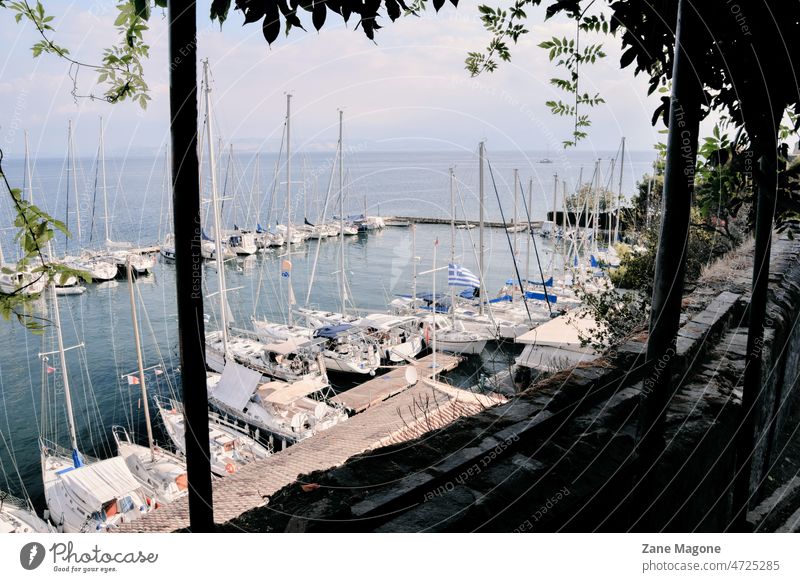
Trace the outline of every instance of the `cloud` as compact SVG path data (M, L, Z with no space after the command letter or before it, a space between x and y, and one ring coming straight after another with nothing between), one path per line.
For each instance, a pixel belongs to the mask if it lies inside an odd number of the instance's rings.
M570 121L553 117L543 102L560 96L548 82L557 72L537 44L552 35L572 35L571 22L542 21L542 10L530 12L531 31L513 49L512 63L502 63L498 72L471 80L463 68L467 51L483 49L489 37L479 20L476 1L462 2L457 10L448 4L437 16L431 9L420 18L406 17L379 30L376 44L354 29L355 18L346 26L332 14L322 32L295 30L268 48L257 25L240 26L241 15L234 11L222 30L207 20L208 0L199 3L199 55L210 60L214 79L215 118L223 138L252 149L277 148L284 119L286 91L294 93L294 131L297 147L315 151L331 148L336 139L337 107L345 107L348 140L370 144L370 148L471 148L480 138L488 138L494 149L556 149L569 134ZM131 151L157 151L166 138L169 124L167 28L159 10L154 12L147 37L152 49L145 71L153 100L145 113L129 102L113 106L73 99L67 65L52 55L31 59L30 48L37 36L30 27L16 25L6 10L1 12L0 28L9 48L1 69L0 111L13 110L20 86L28 88L26 107L34 148L41 155L63 155L67 119L74 118L79 154L94 155L99 114L107 118L107 146L110 155ZM625 134L632 149L649 148L657 135L648 122L656 100L646 96L645 82L618 68L619 52L616 38L605 41L609 59L606 63L584 69L581 82L588 90L602 92L608 103L592 112L593 131L585 146L613 150ZM49 9L56 17L57 39L82 60L96 63L104 48L117 38L112 23L115 15L108 2L78 0L50 4ZM82 68L77 80L82 92L93 88L94 73ZM21 142L9 147L19 154Z

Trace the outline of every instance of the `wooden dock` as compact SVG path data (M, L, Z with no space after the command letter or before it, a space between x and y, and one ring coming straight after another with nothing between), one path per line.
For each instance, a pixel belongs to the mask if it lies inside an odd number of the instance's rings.
M429 378L433 376L433 355L431 354L418 360L413 364L393 369L387 373L367 381L338 395L330 400L335 404L341 404L352 413L360 413L377 404L408 389L415 383L417 378ZM439 373L450 371L459 365L460 359L455 356L436 353L436 365ZM416 368L416 374L408 374L408 367Z
M505 398L495 395L479 395L423 378L400 394L373 405L363 412L333 427L259 461L247 465L235 473L213 482L214 518L216 523L225 523L249 510L267 504L270 496L287 486L319 486L303 480L303 475L340 466L353 456L385 446L407 442L450 424L460 418L476 414L492 406L505 402ZM141 532L154 533L165 533L187 528L189 524L188 500L183 498L112 531L123 533Z
M405 216L388 216L383 219L406 221L417 224L439 224L448 225L452 222L450 218L425 217ZM478 227L478 220L470 220L456 219L454 223L458 226L468 224ZM497 221L484 221L485 227L492 228L504 228L504 223ZM535 231L542 228L543 220L532 220L528 226ZM527 221L521 220L516 224L524 225Z

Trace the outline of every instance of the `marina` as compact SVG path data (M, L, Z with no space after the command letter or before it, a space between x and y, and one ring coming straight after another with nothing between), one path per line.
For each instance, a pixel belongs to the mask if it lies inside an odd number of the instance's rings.
M589 273L589 255L605 248L596 244L598 211L576 209L585 239L567 240L544 220L525 218L546 215L548 207L536 206L530 188L522 205L518 170L507 187L513 203L504 213L497 192L495 205L485 188L466 186L471 172L450 170L441 188L449 197L449 216L372 215L366 202L360 215L348 211L359 199L348 192L340 141L331 164L331 184L338 176L338 192L312 196L306 183L293 203L289 163L282 200L274 186L269 207L279 209L274 229L240 213L253 205L213 173L206 185L209 202L203 238L207 384L215 492L224 500L230 481L260 466L281 466L286 455L298 460L289 475L331 467L377 445L409 439L515 394L517 369L538 368L538 373L552 373L559 368L527 357L526 344L538 325L558 323L555 317L578 304L563 277L577 277L573 262ZM120 459L106 478L129 484L138 514L119 503L94 525L82 523L77 515L59 528L82 532L92 528L114 531L186 503L184 428L179 369L170 308L174 268L169 225L152 215L140 223L139 241L113 253L118 269L115 280L89 282L78 295L55 289L66 315L56 334L71 346L54 360L80 363L77 389L82 398L69 400L72 457L91 459L98 468ZM22 331L6 323L0 341L19 353L15 365L28 371L31 406L38 410L32 379L40 374L52 394L41 403L42 411L57 404L68 380L57 362L45 357L38 372L29 337L13 342ZM1 461L16 468L33 507L44 505L29 450L18 446ZM473 194L485 212L502 220L463 219ZM47 412L53 441L64 438L64 424ZM32 193L38 188L29 160L23 164ZM568 346L551 348L552 360L574 348L573 332ZM216 165L216 142L208 135L209 164ZM109 324L108 337L89 333L92 325ZM68 156L72 196L78 161ZM103 148L94 162L106 182ZM44 327L41 342L53 346L53 330ZM32 305L46 317L51 308L42 299ZM113 224L121 239L135 240L130 231ZM164 528L180 529L180 520L164 517ZM334 438L353 441L332 453ZM482 144L473 163L483 164L487 154ZM419 407L423 400L437 409L432 417ZM6 432L17 431L6 408ZM136 363L126 357L132 336ZM16 393L25 394L22 383L3 395ZM373 193L378 209L386 195ZM36 431L29 423L16 434ZM41 352L59 355L54 346ZM250 507L234 504L240 514ZM56 250L67 242L55 239Z
M250 464L229 478L214 484L215 521L224 523L253 508L264 506L275 492L293 483L302 488L311 490L318 486L313 483L298 481L298 477L341 465L350 458L369 450L410 441L430 431L447 426L460 418L474 414L504 402L505 398L495 395L478 397L472 392L420 381L394 397L379 402L347 421L260 461ZM137 521L119 528L118 532L165 533L180 530L189 526L188 505L184 499L160 509Z
M419 199L440 201L439 214L386 213L393 180L371 189L358 176L359 164L372 158L347 155L344 111L338 110L338 141L323 175L308 172L309 155L293 149L293 94L287 92L280 148L270 155L237 152L216 135L210 62L202 61L201 195L205 201L195 246L203 285L191 291L204 305L202 361L176 363L178 355L170 306L178 268L165 158L155 205L146 186L135 232L113 210L134 183L105 159L105 123L100 119L97 155L87 163L95 175L80 188L73 123L68 124L65 161L57 181L24 150L21 192L64 218L64 230L37 260L66 272L37 277L35 268L8 277L2 292L13 293L30 278L31 300L20 320L43 321L39 358L42 389L37 409L30 337L15 363L28 367L30 402L41 418L21 432L38 432L43 490L39 490L32 450L17 446L4 450L0 462L12 466L29 509L43 506L42 515L60 532L129 530L155 513L160 528L179 529L189 493L189 413L182 400L193 390L205 391L208 474L231 518L257 505L234 482L291 456L287 477L338 466L360 452L394 442L404 442L514 396L533 377L572 367L578 337L558 322L580 316L581 292L598 293L609 286L606 265L615 265L625 168L625 143L609 158L548 167L553 191L535 194L536 155L518 159L529 174L526 182L507 154L490 152L483 140L462 169L450 153L444 181L437 166ZM538 326L555 329L545 357L531 358ZM260 476L259 492L288 484ZM3 388L5 430L14 435L6 394ZM602 192L599 184L619 178L619 193ZM192 386L181 386L185 366L192 366ZM384 161L389 172L399 169L397 153ZM265 180L262 163L268 156L275 173ZM610 228L613 196L617 196L615 230ZM0 239L0 249L14 249L15 243ZM636 178L635 164L628 164L628 178ZM418 166L406 175L419 177Z

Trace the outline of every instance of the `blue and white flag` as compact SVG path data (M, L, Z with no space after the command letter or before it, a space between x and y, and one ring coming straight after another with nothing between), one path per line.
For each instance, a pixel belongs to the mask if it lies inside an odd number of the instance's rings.
M463 286L476 288L480 286L480 281L477 276L467 269L456 264L450 263L448 266L448 284L451 286Z

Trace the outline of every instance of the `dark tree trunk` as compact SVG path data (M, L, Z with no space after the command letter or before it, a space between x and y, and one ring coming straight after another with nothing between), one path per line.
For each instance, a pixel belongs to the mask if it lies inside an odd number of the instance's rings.
M186 451L189 491L190 530L194 532L210 532L214 529L208 431L208 403L206 389L205 353L202 280L199 165L197 151L198 128L196 59L196 2L170 2L168 6L169 30L171 144L176 280L182 388L186 430Z
M769 266L778 181L778 172L781 168L778 158L777 126L764 128L767 135L775 135L772 139L762 140L764 155L759 158L759 170L756 175L755 182L757 192L754 259L745 370L743 384L742 417L736 443L737 461L737 470L734 484L733 515L734 529L741 531L747 530L746 517L752 495L757 495L758 487L751 488L751 478L753 467L753 456L757 442L755 431L756 409L759 397L765 388L762 384L762 354L764 346L764 329L768 296Z
M666 408L674 392L670 374L679 324L686 266L691 206L698 141L702 88L692 68L690 54L700 31L697 12L684 0L680 0L676 33L676 46L672 78L672 91L669 116L669 128L662 200L662 222L656 259L647 351L647 362L650 370L645 380L639 411L638 434L638 454L641 472L647 472L661 447L663 440L663 421Z

